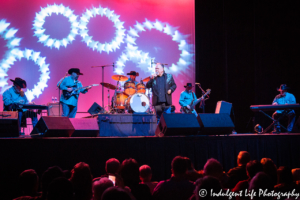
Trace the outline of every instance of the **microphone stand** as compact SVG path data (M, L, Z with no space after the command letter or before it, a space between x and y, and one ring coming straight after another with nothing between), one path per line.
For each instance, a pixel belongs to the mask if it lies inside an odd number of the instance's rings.
M102 69L102 83L104 83L104 67L111 67L112 66L114 69L114 63L111 65L111 64L99 66L92 66L92 68L101 67ZM102 84L102 106L104 110L104 87Z
M60 91L60 86L64 79L68 76L68 71L63 78L59 83L57 87L58 91L59 89L58 93L59 91L58 95L59 93L58 98L60 98L61 93L60 95L60 93L61 89ZM61 103L59 99L59 115L60 117L61 115L61 108L60 110L61 107Z
M202 108L202 112L205 113L205 99L201 100L201 103L199 104L199 108L203 107ZM199 85L201 84L197 84L201 91L202 91L202 95L206 93L205 92L201 86ZM207 97L209 98L208 94Z

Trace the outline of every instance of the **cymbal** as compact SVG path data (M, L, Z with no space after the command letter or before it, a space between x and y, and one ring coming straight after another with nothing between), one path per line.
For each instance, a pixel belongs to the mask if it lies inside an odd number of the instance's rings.
M113 80L120 81L124 81L128 80L128 77L127 77L123 75L113 75L112 78Z
M147 82L151 79L150 76L144 79L143 78L143 82Z
M115 90L116 88L117 90L117 87L109 83L102 82L101 84L100 82L101 85L109 89Z

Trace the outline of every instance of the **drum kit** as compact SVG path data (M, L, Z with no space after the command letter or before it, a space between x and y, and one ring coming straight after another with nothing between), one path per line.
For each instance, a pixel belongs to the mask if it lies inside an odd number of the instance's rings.
M125 82L123 87L120 83L128 80L128 77L123 75L113 75L111 78L116 81L117 81L117 85L115 85L108 83L103 82L100 84L104 87L115 91L114 95L112 99L111 104L109 107L109 113L153 113L150 102L150 93L146 87L144 83L150 81L150 77L144 78L141 82L137 84L134 82ZM109 89L108 91L108 102L110 102ZM146 95L148 92L148 96Z

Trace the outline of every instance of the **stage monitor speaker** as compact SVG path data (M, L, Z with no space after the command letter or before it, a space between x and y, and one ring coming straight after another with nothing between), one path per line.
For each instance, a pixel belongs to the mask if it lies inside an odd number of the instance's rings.
M2 111L4 112L0 112L0 137L19 137L19 127L18 112L16 111Z
M69 137L73 134L74 130L74 128L68 117L50 117L42 116L36 125L33 129L31 133L32 136L36 136L53 137Z
M73 134L72 133L72 137L97 137L99 134L99 126L97 120L98 119L90 118L71 118L69 119L73 126L75 130Z
M231 113L232 104L228 102L224 101L218 101L216 105L215 114L226 114L230 115Z
M160 137L165 136L196 135L200 132L200 127L196 117L195 114L191 114L171 113L172 114L163 113L160 120L155 132L155 135Z
M234 128L234 125L229 115L227 114L218 114L209 113L205 114L198 114L197 120L198 119L201 129L200 135L224 135L231 134Z
M94 103L89 109L88 112L89 113L92 115L99 114L99 113L103 113L104 111L104 109L99 105L95 102Z
M62 116L63 112L62 111L62 105L58 102L54 102L56 103L49 103L47 104L48 108L48 116Z

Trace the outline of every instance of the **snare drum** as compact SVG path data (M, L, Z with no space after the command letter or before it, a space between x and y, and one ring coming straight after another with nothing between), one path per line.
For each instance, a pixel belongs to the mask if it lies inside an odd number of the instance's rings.
M124 92L128 95L132 95L136 93L136 89L135 84L134 82L126 82L124 85Z
M143 83L139 83L136 85L137 91L137 93L141 93L145 94L146 92L146 88L144 84Z
M117 109L125 109L125 101L128 97L128 95L123 92L117 92L116 95L115 104L114 104Z
M137 93L126 99L125 105L126 103L126 108L129 110L131 110L138 113L145 112L149 109L150 105L150 102L148 97L144 94L140 93Z

